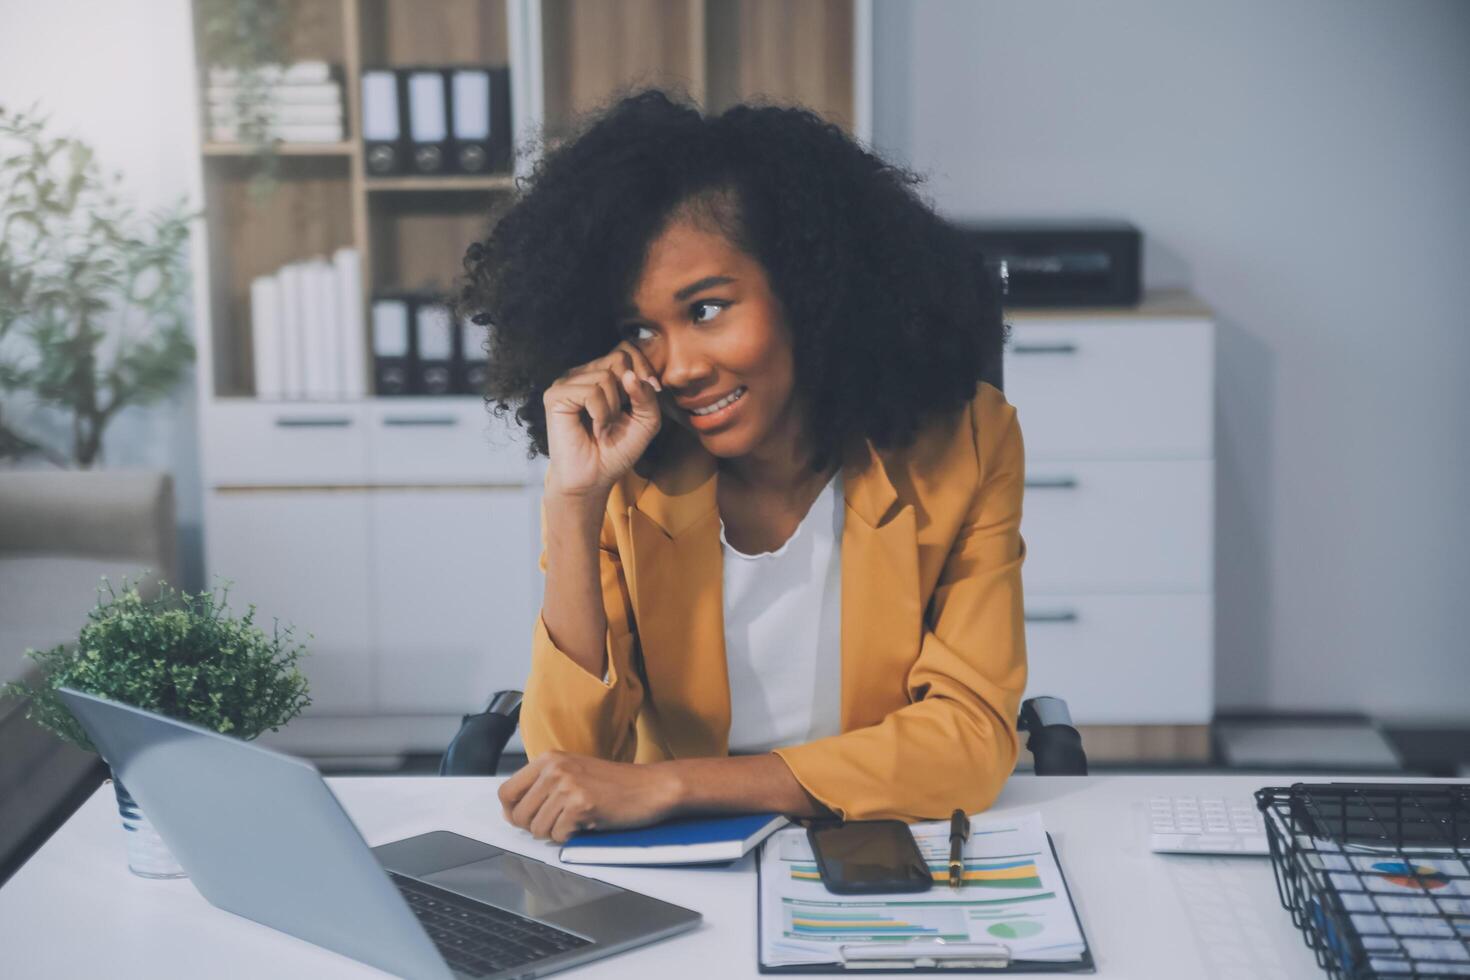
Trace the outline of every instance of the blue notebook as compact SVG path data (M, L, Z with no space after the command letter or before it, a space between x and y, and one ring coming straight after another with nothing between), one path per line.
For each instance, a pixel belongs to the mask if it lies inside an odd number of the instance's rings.
M571 838L560 850L561 861L569 863L623 865L667 865L721 863L737 860L767 836L788 823L783 815L765 813L725 816L683 818L648 827L628 830L581 832Z

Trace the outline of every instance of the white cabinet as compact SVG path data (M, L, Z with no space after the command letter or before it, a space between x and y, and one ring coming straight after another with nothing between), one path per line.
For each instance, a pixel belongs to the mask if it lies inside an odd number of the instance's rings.
M364 403L317 404L261 403L239 399L220 400L206 407L206 438L201 440L204 474L211 485L253 486L346 484L360 481L368 463L368 411Z
M1213 457L1213 327L1207 318L1173 316L1128 318L1124 316L1046 315L1031 312L1013 316L1013 334L1006 352L1004 384L1009 401L1027 409L1024 430L1028 459L1207 459Z
M1005 396L1016 407L1026 447L1027 470L1022 529L1028 549L1024 575L1030 694L1050 694L1067 699L1074 721L1083 725L1206 725L1213 715L1214 507L1214 334L1210 314L1182 295L1153 295L1138 309L1095 311L1013 311L1004 368Z
M339 714L371 711L375 705L373 652L374 645L369 498L365 492L351 490L254 489L212 490L206 494L207 561L212 578L231 583L231 606L238 611L246 602L258 608L257 622L269 632L272 619L295 626L296 637L310 652L299 664L310 682L311 713Z
M1026 623L1029 670L1028 693L1064 697L1077 723L1119 725L1198 724L1212 714L1212 658L1202 655L1212 643L1213 597L1207 593L1162 595L1027 594Z
M531 478L531 464L524 444L510 422L493 416L479 399L384 398L367 405L367 428L372 448L369 460L369 476L377 484L453 484L462 483L523 484Z
M1213 551L1213 466L1208 460L1082 460L1070 462L1028 460L1024 506L1025 535L1029 549L1025 569L1027 591L1046 593L1082 590L1103 593L1203 592L1212 589Z
M373 569L378 602L375 658L379 709L386 713L463 713L480 710L494 691L507 688L523 689L529 668L529 647L535 621L533 577L539 576L527 528L538 526L535 502L518 487L469 490L381 490L372 494Z
M540 603L539 534L540 469L528 458L524 444L477 399L408 399L404 398L318 406L232 401L210 403L204 415L206 458L206 562L210 577L232 582L232 604L254 603L265 614L293 624L310 653L302 662L314 702L283 743L302 754L391 754L442 749L460 714L478 709L498 689L525 687L534 621Z

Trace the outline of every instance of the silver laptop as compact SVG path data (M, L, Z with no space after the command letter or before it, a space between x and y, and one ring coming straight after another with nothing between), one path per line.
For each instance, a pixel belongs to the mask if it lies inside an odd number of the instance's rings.
M700 914L449 832L427 833L370 849L314 767L307 762L185 723L67 688L58 691L113 770L152 821L200 893L215 906L406 978L542 976L695 927Z

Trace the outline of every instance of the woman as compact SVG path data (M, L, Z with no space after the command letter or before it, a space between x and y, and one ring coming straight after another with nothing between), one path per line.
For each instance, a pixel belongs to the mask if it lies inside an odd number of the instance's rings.
M545 594L520 723L531 762L500 790L508 820L558 842L580 829L635 826L694 811L778 811L797 816L934 818L991 804L1019 751L1013 728L1026 677L1021 598L1023 453L1014 411L979 375L1004 342L998 302L959 236L912 193L916 177L887 165L808 111L738 105L714 119L652 90L625 99L542 160L523 195L467 255L462 309L493 325L488 395L502 413L511 407L548 463L543 504Z

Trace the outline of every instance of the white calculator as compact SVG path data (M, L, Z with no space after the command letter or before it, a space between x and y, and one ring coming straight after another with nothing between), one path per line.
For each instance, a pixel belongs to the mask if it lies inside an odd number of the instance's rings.
M1269 849L1263 817L1252 799L1182 795L1178 796L1156 796L1149 799L1150 848L1153 852L1252 855L1269 855Z

